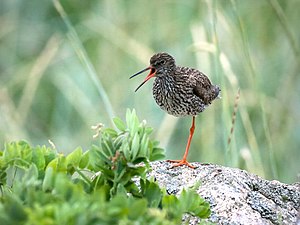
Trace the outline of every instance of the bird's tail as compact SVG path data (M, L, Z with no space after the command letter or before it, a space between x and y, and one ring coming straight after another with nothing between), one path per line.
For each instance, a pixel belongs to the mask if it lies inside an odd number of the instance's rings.
M221 90L219 86L215 85L213 87L213 91L215 94L215 100L216 98L221 99L222 98L221 94Z

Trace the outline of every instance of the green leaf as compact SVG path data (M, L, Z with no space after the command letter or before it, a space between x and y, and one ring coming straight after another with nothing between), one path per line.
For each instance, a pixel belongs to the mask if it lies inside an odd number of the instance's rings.
M33 149L32 157L32 161L37 167L39 171L42 170L44 170L46 164L44 156L43 150L42 148L38 146L38 147Z
M18 142L13 142L5 145L5 149L3 155L5 164L6 163L8 163L17 165L24 168L28 167L32 159L32 150L28 143L24 141L20 141Z
M136 159L131 162L135 165L138 164L142 162L146 163L148 160L146 157L137 157Z
M128 213L128 200L127 196L123 195L117 195L111 199L109 206L107 210L107 212L109 216L119 217L123 217L127 215Z
M55 177L54 186L54 193L58 195L61 198L63 198L63 201L67 201L72 199L73 195L77 196L76 195L76 191L78 194L78 192L76 189L75 183L74 185L71 181L72 180L67 179L66 175L62 173L56 173Z
M145 132L148 136L149 135L153 132L153 128L149 127L147 127L145 128Z
M135 134L132 141L131 146L131 151L132 157L131 155L131 160L134 161L138 155L139 151L140 144L139 146L140 139L138 133L135 133Z
M169 218L178 222L182 221L181 220L181 217L183 212L181 209L180 205L180 201L175 197L177 196L171 195L164 195L162 199L162 208L166 210Z
M197 216L201 218L205 218L209 217L210 213L210 209L209 205L195 190L191 189L187 190L189 191L184 190L182 191L180 196L179 198L183 212L189 213L195 216Z
M112 119L114 120L113 121L115 125L119 130L124 132L126 129L126 125L125 124L120 118L116 117Z
M53 188L54 180L54 176L53 169L52 167L48 167L45 172L45 174L42 185L42 190L45 191L52 190Z
M177 208L174 206L178 206L180 204L179 201L175 195L167 195L163 196L162 200L162 204L163 208L168 209Z
M48 163L49 163L54 159L56 158L58 154L57 154L56 150L55 150L51 148L45 147L47 146L42 146L41 148L43 152L45 160L45 164L47 167Z
M147 135L145 134L144 134L141 139L140 150L139 156L144 157L149 157L150 153L149 155L149 139Z
M31 164L27 171L25 173L23 177L22 176L22 180L25 182L23 183L30 182L33 180L37 180L38 176L38 170L35 164Z
M152 149L152 153L150 155L150 159L148 160L153 161L154 161L158 160L163 159L165 158L164 149L155 147L155 148Z
M86 168L88 166L89 160L90 151L87 151L83 153L79 163L79 168L82 169Z
M136 112L135 111L134 108L131 113L130 109L127 109L126 112L126 122L127 126L132 123L132 114Z
M117 131L113 130L115 129L109 128L105 128L107 129L104 129L102 133L104 133L113 138L116 138L118 135Z
M102 166L107 162L108 164L112 160L108 159L108 156L104 154L103 153L100 147L95 145L92 145L91 149L89 151L89 167L93 172L99 171L99 169L102 164Z
M58 158L56 158L52 160L47 166L47 168L51 167L52 168L55 170L56 170L58 163Z
M11 224L25 224L26 220L27 220L27 216L24 205L22 203L13 192L10 194L5 196L4 201L4 207L5 213L11 220Z
M210 206L208 202L203 203L202 205L198 206L198 208L194 210L194 215L199 216L197 217L202 218L204 219L209 217L211 213Z
M111 140L107 139L102 138L104 139L102 139L101 148L101 154L102 152L104 156L105 155L107 159L109 159L114 155L114 151L113 147L109 144Z
M124 135L120 135L114 139L113 144L115 149L119 149L122 144L124 137Z
M147 203L146 199L135 199L131 198L130 200L128 217L131 220L138 220L138 218L143 217L147 209Z
M50 167L52 167L54 171L61 172L66 172L67 170L66 157L64 155L60 154L56 157L58 158L53 159L47 166L47 168Z
M142 186L143 190L144 197L146 197L148 201L148 206L151 207L155 208L158 207L161 201L162 195L161 189L159 187L157 183L146 180L145 184Z
M32 150L30 146L25 142L21 142L22 144L19 143L20 149L19 148L21 157L24 161L31 163L32 157Z
M131 151L130 153L129 143L124 139L120 148L120 151L123 152L125 158L129 163L131 159Z
M79 147L77 148L69 154L66 157L66 163L67 165L71 165L75 167L78 167L81 159L82 153L82 149L83 148Z
M127 127L129 128L129 132L132 137L138 130L139 126L139 121L136 115L136 113L134 109L131 112L128 108L126 114L126 119Z

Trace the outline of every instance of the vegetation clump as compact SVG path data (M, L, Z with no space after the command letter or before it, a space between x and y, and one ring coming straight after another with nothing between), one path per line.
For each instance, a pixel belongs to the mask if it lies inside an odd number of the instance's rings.
M146 173L151 169L148 162L163 158L164 154L162 149L158 147L158 142L149 138L152 130L144 121L140 123L134 111L127 110L126 123L119 118L114 118L114 123L117 129L107 128L101 130L98 143L85 152L79 147L66 156L57 152L55 149L44 146L31 147L26 141L7 143L0 152L0 224L37 224L41 225L62 224L162 224L180 224L184 213L188 213L201 218L207 218L210 214L209 204L197 194L194 189L183 190L180 196L169 195L152 180L146 179Z

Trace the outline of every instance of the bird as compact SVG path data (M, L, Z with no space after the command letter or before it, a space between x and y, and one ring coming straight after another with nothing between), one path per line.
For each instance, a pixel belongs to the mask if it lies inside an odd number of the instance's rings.
M164 51L153 55L150 59L150 66L130 76L130 79L150 69L150 72L139 86L135 90L136 93L146 82L152 78L155 78L153 84L152 93L153 91L153 96L158 106L169 114L178 117L192 116L192 126L191 124L188 140L186 146L185 152L181 160L166 160L169 162L174 163L172 167L176 167L185 165L191 168L196 168L188 162L187 159L188 154L195 128L195 117L206 109L216 98L220 98L221 89L218 85L213 85L208 77L203 73L196 69L188 67L177 66L174 57Z

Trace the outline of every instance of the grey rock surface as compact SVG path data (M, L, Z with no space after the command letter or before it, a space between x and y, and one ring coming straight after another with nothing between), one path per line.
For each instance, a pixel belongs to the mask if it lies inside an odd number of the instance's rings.
M251 224L256 225L288 225L299 224L297 219L300 208L300 187L299 183L288 185L275 180L271 181L265 180L260 177L239 169L210 164L191 163L198 168L192 169L185 166L172 168L172 164L165 161L157 161L151 163L152 171L149 176L154 177L160 186L165 188L169 194L179 195L182 189L194 186L199 180L201 184L197 192L210 203L212 213L208 221L224 225L247 225ZM189 221L189 224L197 224L200 220L189 215L185 215L183 221Z

